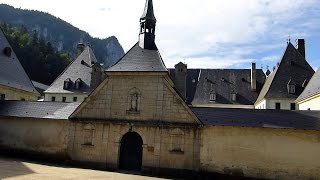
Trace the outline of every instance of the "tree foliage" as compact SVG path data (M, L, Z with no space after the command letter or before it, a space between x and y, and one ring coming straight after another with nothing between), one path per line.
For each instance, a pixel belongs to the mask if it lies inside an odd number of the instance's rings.
M60 51L64 51L69 53L71 57L75 58L76 54L76 45L80 42L85 43L90 43L94 49L96 57L99 62L109 66L113 65L124 53L124 52L116 37L112 36L104 39L94 38L87 33L88 32L83 31L67 22L61 19L44 12L15 8L11 6L3 4L0 4L0 22L5 22L13 26L18 27L22 25L27 28L30 35L35 31L40 35L37 37L40 37L49 42L54 46ZM86 16L86 12L78 12L80 19L85 16Z
M18 27L14 27L9 25L5 23L1 23L0 26L7 38L17 56L28 75L31 79L45 84L51 84L54 80L65 68L70 62L70 57L68 53L56 51L52 44L39 37L38 33L35 31L30 35L26 27L22 26Z

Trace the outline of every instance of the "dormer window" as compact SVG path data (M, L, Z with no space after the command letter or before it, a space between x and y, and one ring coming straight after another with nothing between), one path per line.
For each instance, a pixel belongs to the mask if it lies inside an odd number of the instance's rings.
M305 79L302 85L303 89L304 88L307 86L308 82L308 81L309 80Z
M288 93L291 94L295 94L295 85L288 85Z
M75 89L80 89L82 86L82 80L80 78L76 80L75 83Z
M216 101L216 93L215 92L211 92L210 95L210 102L212 102Z
M9 47L5 47L3 51L3 52L7 57L11 57L12 51L13 50Z
M287 85L287 89L289 94L295 94L296 92L296 88L294 87L296 87L294 82L290 79Z
M69 78L65 80L64 83L63 89L65 89L66 90L71 88L71 86L72 82L70 78Z
M235 102L237 99L237 94L235 93L231 93L231 100Z

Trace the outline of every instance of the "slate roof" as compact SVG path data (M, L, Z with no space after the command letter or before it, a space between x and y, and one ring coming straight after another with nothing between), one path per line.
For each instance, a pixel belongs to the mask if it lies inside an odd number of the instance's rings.
M46 93L76 93L74 92L83 93L89 93L94 89L90 88L92 67L94 64L98 62L95 56L93 50L89 47L91 46L87 46L81 54L72 62L69 65L60 75L50 86L45 92ZM64 81L68 79L69 78L72 82L73 86L69 89L65 90L64 88L63 90L64 82ZM80 89L76 89L74 88L74 84L75 82L79 77L82 81L82 85Z
M186 103L190 105L194 97L198 82L199 74L200 73L200 69L187 69L186 86ZM174 80L175 78L175 69L168 69L169 72L172 79Z
M309 81L315 72L305 59L291 43L289 43L283 55L279 64L276 68L268 77L266 81L256 102L257 104L265 98L288 98L295 99L301 94L304 89L302 86L305 81ZM289 94L288 92L287 85L290 80L296 85L296 94Z
M77 103L73 103L51 102L42 102L20 101L0 101L0 117L11 117L32 118L53 119L68 119L68 118L80 104L79 102Z
M211 108L190 108L200 120L206 125L229 126L253 127L264 128L273 128L296 129L320 130L320 111L300 111L278 110L272 110L250 109L233 109Z
M301 94L296 101L298 102L313 96L313 95L320 94L320 67L315 74L313 76L305 89Z
M147 18L150 19L156 20L154 13L153 7L153 3L152 0L147 0L145 6L144 11L141 17L141 19Z
M3 52L3 51L5 47L9 47L12 49L4 34L0 28L0 85L2 85L10 87L29 92L33 93L37 95L40 95L35 88L19 61L19 60L13 50L12 51L11 57L6 56Z
M265 80L265 75L261 69L257 69L257 87L256 91L251 91L251 69L188 69L187 74L187 103L195 105L196 104L234 104L249 105L253 105L256 100ZM210 93L212 92L216 93L216 101L210 102ZM236 101L232 101L231 96L232 92L236 93L237 99ZM174 79L174 70L170 70L170 74Z
M108 69L107 68L106 72L168 72L168 71L165 66L161 56L158 50L154 50L142 49L139 45L139 43L136 43L120 60Z

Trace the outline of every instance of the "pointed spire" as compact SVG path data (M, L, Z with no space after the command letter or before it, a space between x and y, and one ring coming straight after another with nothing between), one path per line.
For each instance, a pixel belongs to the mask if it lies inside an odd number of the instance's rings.
M144 11L140 19L151 19L155 21L156 21L156 19L154 15L153 6L153 1L151 0L147 0L146 2Z
M152 0L146 0L146 3L145 8L143 14L140 19L140 27L139 42L139 46L144 49L155 50L157 50L157 48L155 44L155 35L156 19L154 15L153 6Z

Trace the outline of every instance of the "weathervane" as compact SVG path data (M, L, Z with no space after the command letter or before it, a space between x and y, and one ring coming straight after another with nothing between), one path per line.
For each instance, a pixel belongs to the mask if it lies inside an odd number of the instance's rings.
M289 44L291 41L291 37L290 34L287 40L287 44Z

